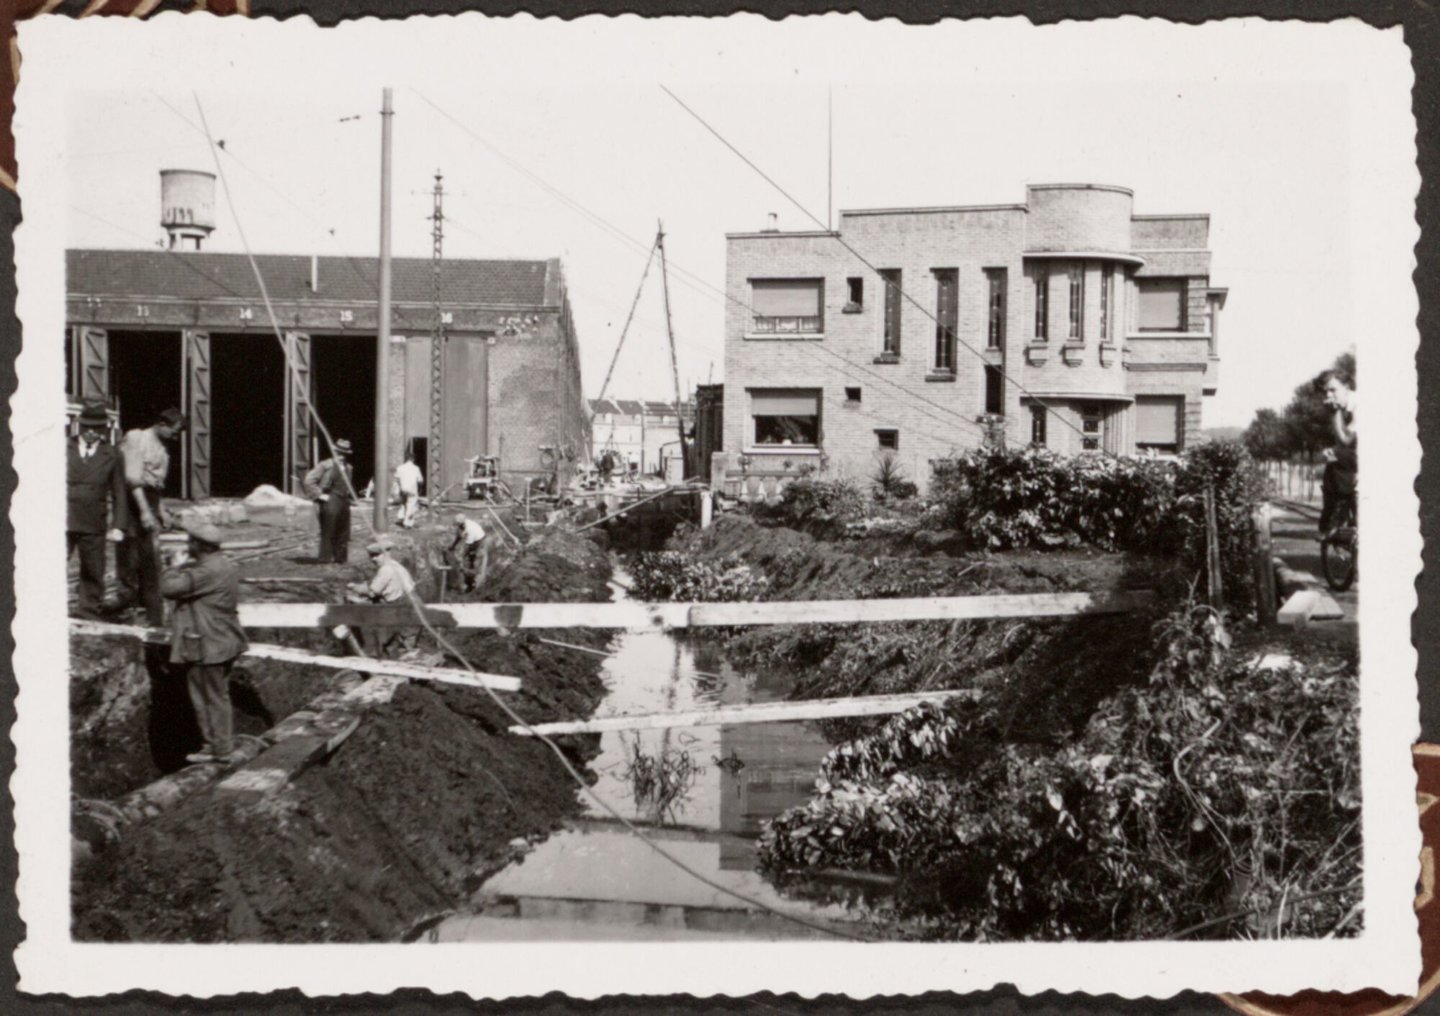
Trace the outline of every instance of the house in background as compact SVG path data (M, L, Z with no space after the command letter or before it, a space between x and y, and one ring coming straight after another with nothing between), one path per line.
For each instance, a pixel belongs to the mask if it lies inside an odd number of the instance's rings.
M622 466L636 456L641 473L648 475L660 474L669 460L680 458L679 429L682 414L687 426L694 420L694 406L687 402L678 408L674 402L606 398L590 400L592 455L597 458L607 449L617 455Z
M724 449L709 465L713 485L753 495L810 472L868 477L881 457L895 458L910 477L924 484L932 460L982 443L1035 444L1068 453L1177 453L1200 439L1202 400L1218 386L1218 317L1227 293L1210 285L1209 217L1204 214L1135 215L1130 189L1089 184L1030 185L1025 204L842 211L839 232L768 230L727 235L727 304L723 406Z

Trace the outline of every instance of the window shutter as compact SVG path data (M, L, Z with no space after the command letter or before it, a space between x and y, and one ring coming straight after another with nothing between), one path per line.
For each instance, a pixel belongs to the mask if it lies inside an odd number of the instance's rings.
M753 392L751 396L752 416L818 416L818 394L810 390L773 389L761 392Z
M1178 396L1141 397L1137 397L1135 405L1136 444L1178 445L1179 421L1183 398Z
M820 301L821 286L819 280L752 280L752 305L754 315L764 317L817 317L821 314Z
M1138 290L1138 327L1143 330L1177 331L1183 329L1183 304L1185 297L1185 284L1183 280L1142 280Z

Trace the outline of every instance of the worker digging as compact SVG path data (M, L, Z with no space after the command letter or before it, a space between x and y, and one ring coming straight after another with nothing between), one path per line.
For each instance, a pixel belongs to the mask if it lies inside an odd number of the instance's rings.
M404 605L415 588L415 582L408 569L391 555L395 545L389 537L381 536L365 547L370 560L376 571L369 582L351 583L348 589L351 602ZM372 642L378 655L384 657L405 659L413 656L418 647L418 630L412 626L383 626L371 630L368 641Z

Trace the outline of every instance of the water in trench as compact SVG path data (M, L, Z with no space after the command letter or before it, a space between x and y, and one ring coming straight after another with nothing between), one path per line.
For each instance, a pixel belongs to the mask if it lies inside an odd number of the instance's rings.
M649 839L705 878L754 902L745 902L691 876L621 824L609 810L584 795L585 815L537 846L532 853L489 878L476 895L472 912L450 916L429 930L427 941L795 938L827 935L780 915L792 915L825 927L843 929L863 917L864 905L853 886L839 886L830 899L803 900L781 894L756 868L755 840L763 821L810 798L819 763L831 746L812 722L777 722L603 733L600 754L590 765L599 774L593 794L617 813L642 825ZM789 690L783 680L767 674L737 672L719 658L659 631L618 634L603 672L610 692L597 710L596 717L778 700ZM636 802L633 781L637 750L643 759L669 758L671 771L691 769L682 792L658 814L653 801Z

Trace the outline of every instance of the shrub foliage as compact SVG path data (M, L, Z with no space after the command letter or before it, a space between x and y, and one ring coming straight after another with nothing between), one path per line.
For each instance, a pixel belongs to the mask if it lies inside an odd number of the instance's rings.
M1157 628L1159 651L1149 683L1126 688L1103 703L1080 734L1058 748L1007 737L1003 710L977 703L919 707L832 751L822 765L816 798L774 819L761 838L761 861L774 871L833 866L888 871L906 875L899 906L910 917L928 918L936 936L982 939L1318 935L1355 933L1359 887L1359 792L1354 661L1296 663L1263 669L1232 659L1223 627L1210 608L1191 606L1169 617Z
M674 551L637 553L631 560L632 593L641 599L706 602L755 600L764 599L769 583L765 577L757 573L737 555L729 555L713 561Z
M1078 541L1111 550L1139 550L1158 555L1176 556L1198 572L1203 571L1206 558L1204 491L1212 489L1216 503L1222 571L1227 602L1247 609L1254 596L1251 550L1254 534L1252 511L1263 495L1263 480L1243 446L1231 441L1200 445L1177 460L1058 455L1043 449L1008 450L976 449L936 463L931 493L942 524L959 531L976 546L997 549L1057 546Z

